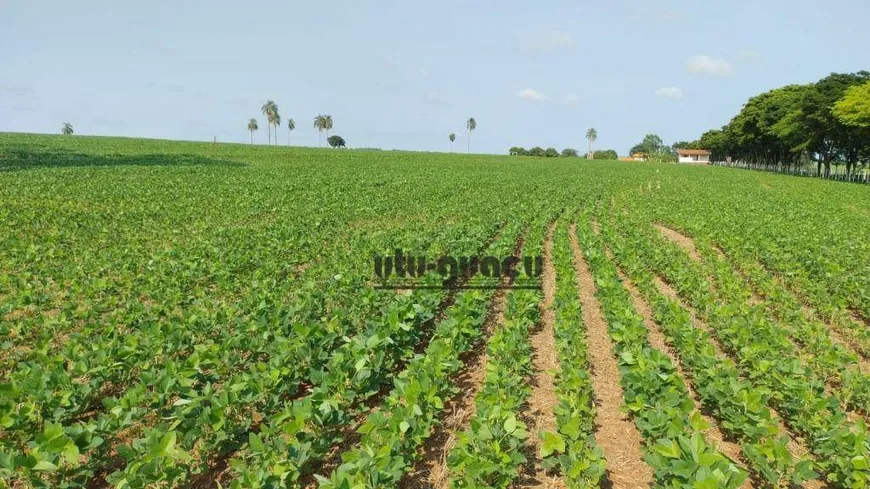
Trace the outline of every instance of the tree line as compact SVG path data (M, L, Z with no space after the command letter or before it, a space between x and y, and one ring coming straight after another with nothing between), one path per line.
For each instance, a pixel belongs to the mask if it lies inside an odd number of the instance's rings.
M586 137L589 149L585 155L580 156L578 150L571 148L565 148L561 153L556 149L551 147L546 149L536 146L528 150L520 146L514 146L509 149L509 154L515 156L554 157L580 157L586 159L613 160L619 159L615 150L594 151L594 143L598 135L596 128L589 128L586 133Z
M721 128L705 132L698 140L685 143L687 148L711 150L713 161L738 162L756 167L786 171L814 165L817 176L830 177L832 165L844 167L848 178L860 167L870 165L870 71L860 71L856 73L834 73L814 83L781 87L750 98L737 115Z

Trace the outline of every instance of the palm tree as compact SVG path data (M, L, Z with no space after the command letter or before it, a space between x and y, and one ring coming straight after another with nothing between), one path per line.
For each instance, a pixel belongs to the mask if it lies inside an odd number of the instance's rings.
M597 132L595 128L589 128L586 134L586 138L589 142L589 152L587 158L592 159L594 155L593 148L593 144L597 137Z
M476 129L476 122L475 118L471 117L472 118L469 118L467 122L468 136L468 151L470 154L470 144L472 132Z
M261 110L267 120L268 138L270 145L271 143L271 127L275 111L277 107L274 101L268 100L262 105Z
M330 115L326 115L318 114L314 119L314 126L318 131L319 145L322 145L321 138L321 132L326 130L328 138L329 134L329 130L332 129L333 125L332 117Z
M74 132L72 124L68 122L64 122L63 125L62 130L62 134L65 135L72 135Z
M295 122L292 118L288 118L287 122L288 132L288 133L293 131L296 127ZM288 146L289 144L290 146L290 138L288 134Z
M248 122L247 129L250 132L251 136L251 145L253 145L253 133L259 129L257 120L255 118L251 118Z
M272 122L275 128L274 131L275 136L274 139L274 144L276 145L278 144L277 139L278 127L280 126L281 118L279 114L278 115L277 107L275 107Z
M456 137L455 133L450 133L449 135L449 139L451 143L451 154L453 151L453 144L456 138Z
M325 115L325 126L324 126L326 133L328 139L329 137L329 132L333 127L333 121L331 115Z

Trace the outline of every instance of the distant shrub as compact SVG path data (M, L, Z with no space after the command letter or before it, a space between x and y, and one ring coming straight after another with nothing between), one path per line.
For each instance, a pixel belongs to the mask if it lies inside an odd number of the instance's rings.
M566 148L561 152L561 156L564 157L578 157L578 152L576 149L570 148Z
M528 151L528 156L544 157L545 153L544 149L538 146L535 146Z
M556 149L551 147L546 149L544 156L549 157L558 157L560 153Z
M334 148L346 147L345 141L342 137L337 135L333 135L328 138L327 141L330 146Z
M600 150L594 152L593 157L594 160L618 160L618 155L615 150Z

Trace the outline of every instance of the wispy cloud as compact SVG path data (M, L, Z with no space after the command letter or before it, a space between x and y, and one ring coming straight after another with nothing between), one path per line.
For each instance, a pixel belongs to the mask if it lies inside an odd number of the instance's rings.
M721 58L714 58L704 55L694 56L686 60L686 67L689 73L700 75L725 77L733 75L733 69L730 63Z
M655 94L658 96L673 99L679 99L683 97L683 92L680 88L676 87L662 87L655 90Z
M527 52L536 53L565 49L570 49L574 47L575 43L572 37L568 33L558 30L554 30L547 33L530 36L525 39L521 44L522 49Z
M542 93L534 89L528 88L527 89L519 90L514 93L517 97L527 101L537 102L544 101L548 99L548 97Z

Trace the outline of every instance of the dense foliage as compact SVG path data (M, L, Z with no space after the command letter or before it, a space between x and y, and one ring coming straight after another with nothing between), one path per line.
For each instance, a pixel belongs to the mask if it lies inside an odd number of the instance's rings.
M843 164L848 174L870 160L870 107L867 102L870 91L870 72L861 71L853 74L834 73L814 83L781 87L751 98L728 124L721 128L704 133L694 144L713 151L713 161L733 160L775 167L796 167L814 162L818 173L830 174L832 164Z

